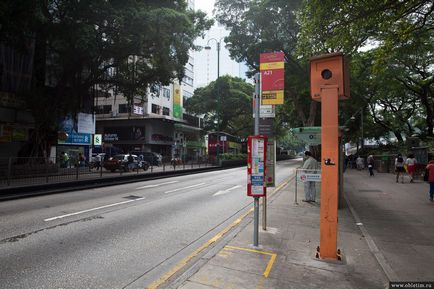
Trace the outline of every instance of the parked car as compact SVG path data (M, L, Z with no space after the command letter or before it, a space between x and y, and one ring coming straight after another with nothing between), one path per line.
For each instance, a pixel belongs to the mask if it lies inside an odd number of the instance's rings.
M132 155L133 159L133 161L130 169L129 167L128 164L128 160L129 154L118 154L103 163L104 168L113 172L117 170L128 172L131 169L134 170L143 169L144 171L148 170L150 164L146 161L140 160L138 156L136 155Z
M133 153L136 155L138 155L140 159L145 161L154 166L158 166L162 165L162 155L154 152L141 152L135 151L131 153Z

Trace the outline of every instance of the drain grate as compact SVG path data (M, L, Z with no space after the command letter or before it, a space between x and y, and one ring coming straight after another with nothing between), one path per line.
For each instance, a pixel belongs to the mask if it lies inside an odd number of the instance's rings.
M374 190L376 189L372 190L366 190L360 189L357 191L362 192L384 192L381 190Z
M142 198L141 196L129 195L130 196L123 197L123 198L131 200L134 200Z

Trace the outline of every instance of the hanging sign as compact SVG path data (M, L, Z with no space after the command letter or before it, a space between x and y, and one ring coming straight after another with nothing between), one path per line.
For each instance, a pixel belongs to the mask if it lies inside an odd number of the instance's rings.
M260 56L261 85L261 105L275 105L284 103L284 52L276 52L274 53L261 53Z

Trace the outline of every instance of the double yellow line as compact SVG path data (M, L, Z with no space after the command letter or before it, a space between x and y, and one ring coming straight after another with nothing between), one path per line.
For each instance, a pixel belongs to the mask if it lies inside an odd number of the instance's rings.
M248 215L255 210L252 208L244 214L227 227L213 237L204 244L197 249L191 254L182 260L158 279L150 284L147 288L150 289L156 289L164 283L171 277L175 274L185 266L194 258L207 248L218 241L220 239L236 226ZM275 194L288 184L291 178L291 177L284 181L277 187L273 191L270 196ZM271 259L264 273L264 277L267 278L275 259L277 255L271 257ZM226 246L226 247L235 249L235 247ZM269 254L273 255L273 253L268 253L264 252L264 254ZM257 252L261 252L263 251L250 250ZM242 249L245 250L249 250L251 249Z

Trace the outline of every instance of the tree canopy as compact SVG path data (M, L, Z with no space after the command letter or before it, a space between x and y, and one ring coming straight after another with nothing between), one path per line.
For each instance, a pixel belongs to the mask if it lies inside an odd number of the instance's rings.
M25 93L29 108L33 110L38 132L53 131L59 116L80 111L92 112L92 95L102 89L114 88L114 92L120 92L130 99L136 96L144 96L147 87L153 83L168 84L176 78L182 79L184 75L184 66L187 62L189 50L195 48L193 41L212 25L212 21L205 18L205 13L188 9L186 1L112 0L78 0L23 1L5 0L0 3L0 42L25 53L31 46L34 51L32 86L30 90ZM52 112L44 116L39 113L45 109Z
M433 46L434 40L433 2L425 0L395 1L366 1L296 0L292 1L242 0L218 0L216 4L217 20L231 31L225 41L233 57L248 64L252 74L258 71L259 53L264 52L283 51L286 57L285 74L285 104L278 108L280 121L290 127L317 125L320 118L316 103L310 101L309 88L308 61L311 56L333 52L343 52L350 58L351 84L351 100L341 103L340 123L353 126L352 131L354 138L360 137L360 122L347 122L351 116L358 113L364 117L365 137L382 138L393 132L399 141L403 141L404 137L416 134L423 138L433 136L434 82Z
M196 89L193 96L186 101L185 106L187 112L199 115L204 115L204 119L205 129L211 131L223 131L241 137L246 137L253 133L252 104L252 95L254 91L254 87L240 78L228 76L223 76L212 82L208 86Z

